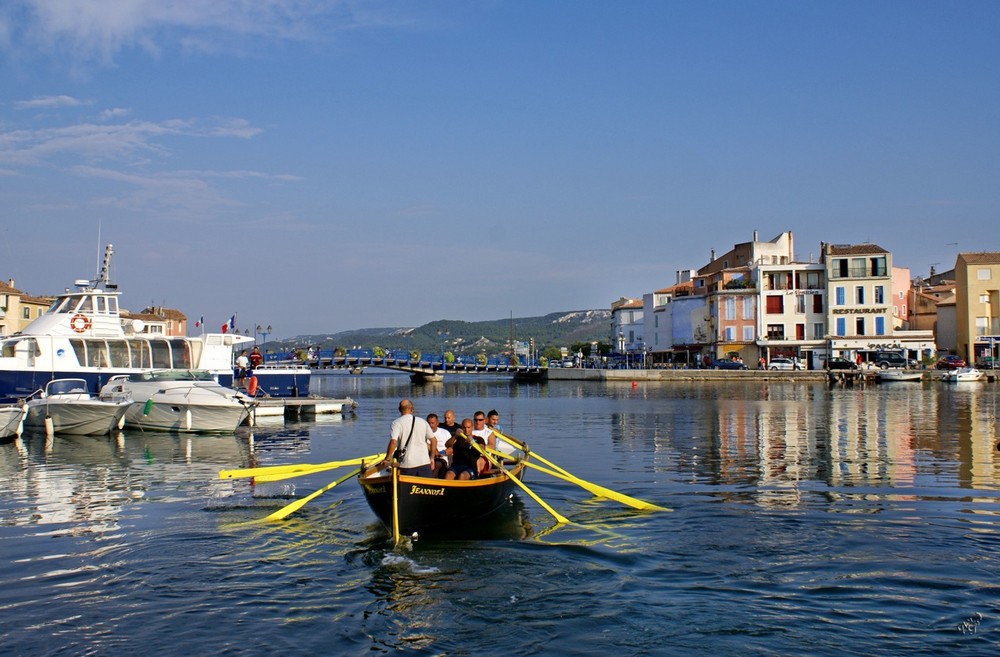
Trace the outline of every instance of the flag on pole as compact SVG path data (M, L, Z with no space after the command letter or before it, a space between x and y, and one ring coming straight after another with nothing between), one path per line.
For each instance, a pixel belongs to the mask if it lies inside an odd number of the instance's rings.
M222 333L226 333L230 330L235 330L236 314L233 314L229 319L227 323L223 324L221 328Z
M195 327L199 327L204 325L204 318L202 315L199 320L195 322Z

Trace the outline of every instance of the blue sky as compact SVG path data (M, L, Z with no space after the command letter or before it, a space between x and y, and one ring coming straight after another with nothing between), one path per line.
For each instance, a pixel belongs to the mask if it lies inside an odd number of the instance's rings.
M670 285L677 269L698 268L733 244L793 230L799 259L817 256L820 242L880 244L914 274L951 268L959 251L1000 250L1000 39L1000 2L958 2L686 2L494 1L484 2L339 2L335 0L107 0L8 0L0 10L0 273L30 294L51 294L95 272L103 243L115 243L114 275L130 309L160 303L219 326L235 311L240 328L271 324L276 338L365 327L418 325L436 319L485 320L609 306L611 301Z

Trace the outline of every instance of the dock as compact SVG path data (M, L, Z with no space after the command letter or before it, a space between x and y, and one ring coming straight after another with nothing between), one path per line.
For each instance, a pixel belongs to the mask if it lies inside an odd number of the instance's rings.
M357 402L349 397L343 398L299 397L291 398L270 397L260 399L250 415L250 424L256 424L258 419L265 418L282 417L288 419L295 419L324 414L337 414L351 411L358 406Z

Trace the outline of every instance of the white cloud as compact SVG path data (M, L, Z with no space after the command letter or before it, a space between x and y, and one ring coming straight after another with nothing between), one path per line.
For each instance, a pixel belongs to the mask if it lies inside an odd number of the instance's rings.
M71 107L84 105L84 102L72 97L64 95L59 95L55 96L44 96L24 101L18 101L14 103L15 109L22 110L47 108L62 107Z
M408 23L379 8L386 3L359 3L349 0L188 0L174 2L160 0L11 0L0 11L0 47L11 49L18 48L18 36L39 49L51 53L67 52L79 60L112 63L116 55L125 49L139 48L157 57L162 50L172 47L200 51L239 50L247 48L256 40L304 41L326 39L340 31L365 27L384 27Z
M99 117L103 120L106 120L123 117L131 114L131 110L123 108L110 108L102 111Z

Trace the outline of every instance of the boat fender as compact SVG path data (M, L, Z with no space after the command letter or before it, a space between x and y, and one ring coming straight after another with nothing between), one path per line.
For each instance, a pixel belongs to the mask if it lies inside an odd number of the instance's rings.
M248 382L247 389L247 394L252 397L256 394L258 386L258 380L255 375L250 377Z
M146 402L143 409L143 415L148 416L153 406L153 402L152 398L148 398Z
M54 436L54 424L52 418L48 415L44 420L44 424L46 436Z
M192 413L190 409L187 409L185 413L185 418L186 430L191 431L192 426L193 422ZM190 454L187 455L190 456Z

